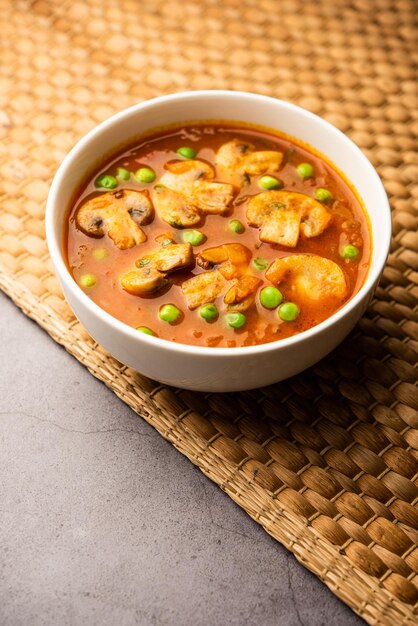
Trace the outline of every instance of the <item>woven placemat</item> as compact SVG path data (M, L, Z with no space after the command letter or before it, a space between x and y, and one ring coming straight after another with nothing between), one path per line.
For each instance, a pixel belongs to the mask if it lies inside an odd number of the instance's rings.
M418 577L418 517L417 508L418 395L416 385L418 249L417 216L418 182L417 45L417 6L415 0L305 0L88 0L69 2L58 0L0 0L1 63L0 82L0 168L1 180L0 245L0 286L23 310L232 497L244 509L371 625L417 625ZM48 256L44 232L44 206L51 178L63 156L79 137L109 115L144 98L174 91L199 88L224 88L248 90L287 99L318 113L344 131L361 146L381 174L393 208L394 236L389 260L373 302L349 339L321 363L297 377L266 389L236 394L201 394L169 388L144 378L117 363L88 337L64 302Z

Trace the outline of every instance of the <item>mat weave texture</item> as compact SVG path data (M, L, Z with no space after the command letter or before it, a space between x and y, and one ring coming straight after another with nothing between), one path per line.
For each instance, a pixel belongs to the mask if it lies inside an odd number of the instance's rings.
M69 2L58 0L0 0L1 65L0 80L0 287L34 320L213 480L252 517L370 624L397 626L418 624L418 520L417 503L418 437L417 349L418 241L418 167L417 6L415 0L325 0L314 2L299 0L88 0ZM200 88L223 88L248 90L289 100L318 113L348 134L367 154L383 179L393 210L394 235L389 259L373 303L348 340L318 365L290 380L262 390L233 394L202 394L173 389L146 379L119 364L92 341L68 309L52 271L44 234L44 206L51 178L62 158L80 136L111 114L142 99L169 92Z

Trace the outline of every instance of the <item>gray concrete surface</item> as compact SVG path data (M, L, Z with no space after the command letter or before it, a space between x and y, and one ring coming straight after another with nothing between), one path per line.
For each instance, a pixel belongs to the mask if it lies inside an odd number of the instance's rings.
M364 623L189 462L24 315L0 293L0 518L0 622L2 626L102 626L161 625L358 626Z

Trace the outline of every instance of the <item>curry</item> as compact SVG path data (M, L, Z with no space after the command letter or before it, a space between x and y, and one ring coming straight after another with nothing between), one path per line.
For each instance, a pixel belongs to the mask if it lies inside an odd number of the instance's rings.
M93 301L113 316L141 332L171 341L207 347L240 347L276 341L307 330L334 314L359 290L367 275L371 252L371 241L367 218L357 195L345 178L323 158L295 140L269 132L231 125L197 124L181 127L149 136L110 160L85 182L70 210L66 237L68 266L74 278Z

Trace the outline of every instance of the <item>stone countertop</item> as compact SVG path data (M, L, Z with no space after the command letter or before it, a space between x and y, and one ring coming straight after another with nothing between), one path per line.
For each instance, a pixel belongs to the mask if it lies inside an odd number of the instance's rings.
M0 293L1 354L0 399L0 484L2 519L0 534L2 561L0 622L4 626L113 626L150 625L359 626L365 623L347 607L196 468L62 348Z

